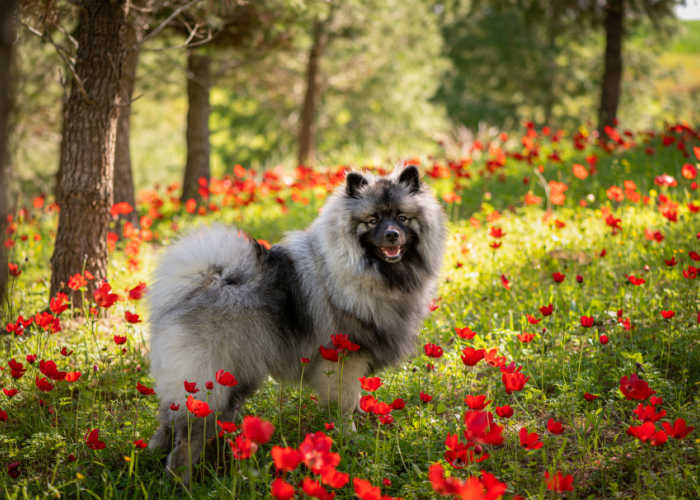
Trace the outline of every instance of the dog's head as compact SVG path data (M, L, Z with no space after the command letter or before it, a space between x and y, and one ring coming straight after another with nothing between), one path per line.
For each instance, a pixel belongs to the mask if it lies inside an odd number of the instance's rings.
M426 273L435 275L440 265L445 234L444 223L444 213L429 189L421 180L417 167L412 165L396 170L387 176L379 177L357 172L348 172L342 196L343 213L348 217L346 230L361 254L365 263L383 276L390 286L408 290L418 286Z
M360 173L351 172L347 175L345 189L351 214L352 226L358 241L365 250L367 258L389 264L396 264L411 256L420 240L422 210L420 204L416 202L415 195L421 191L422 186L417 168L413 165L403 169L398 177L393 178L387 177L376 179L369 179Z

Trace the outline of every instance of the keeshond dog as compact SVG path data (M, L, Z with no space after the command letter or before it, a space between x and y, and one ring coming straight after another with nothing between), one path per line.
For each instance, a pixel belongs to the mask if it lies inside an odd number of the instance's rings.
M231 420L246 398L270 375L280 381L298 382L301 375L301 357L310 358L303 377L317 392L321 403L328 404L329 398L338 399L345 414L355 410L361 393L358 378L394 364L414 352L419 329L429 310L443 256L446 233L445 213L428 186L421 181L416 166L407 166L382 177L356 172L347 173L346 180L328 199L316 220L306 230L287 233L282 242L267 249L237 230L220 226L200 229L180 239L166 250L156 270L154 285L150 286L151 370L160 404L159 427L148 445L152 448L170 448L167 465L172 471L197 459L205 438L203 425L191 425L188 450L185 380L202 388L222 368L235 376L239 384L229 388L216 383L206 399L221 420ZM344 361L342 387L337 387L338 378L326 374L337 367L319 355L319 346L331 346L331 334L344 333L361 348L349 354ZM214 417L208 417L206 435L214 436Z

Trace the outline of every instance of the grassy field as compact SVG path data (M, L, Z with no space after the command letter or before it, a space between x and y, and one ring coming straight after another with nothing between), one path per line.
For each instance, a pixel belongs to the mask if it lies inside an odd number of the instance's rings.
M6 244L11 246L12 277L10 299L5 306L6 329L0 337L0 465L0 493L5 498L264 498L285 481L298 497L380 498L380 494L409 499L446 495L467 498L698 498L699 433L684 426L697 426L700 411L700 305L697 269L700 265L700 199L697 188L700 135L681 126L650 133L621 131L607 149L597 145L586 130L563 132L529 129L485 143L468 145L465 158L452 161L421 158L423 175L443 201L451 222L448 249L441 285L413 358L379 374L381 386L369 395L393 405L354 417L358 432L349 432L334 408L322 409L305 386L282 386L271 380L247 403L244 414L269 421L276 428L268 441L261 439L250 458L233 458L230 440L239 456L253 424L214 439L188 490L163 471L163 456L138 447L155 429L156 396L140 392L137 383L149 388L147 306L139 293L139 283L147 285L160 249L180 233L199 224L223 222L237 225L255 237L273 243L287 230L305 227L314 218L327 193L343 179L342 168L274 172L265 176L238 167L232 177L212 181L207 205L199 208L177 203L177 187L145 191L139 195L140 230L127 228L112 244L109 278L117 302L86 300L86 317L56 301L47 309L50 258L57 217L50 199L35 198L16 214ZM337 468L314 474L309 434L318 432L316 454L327 464L339 453ZM275 469L284 454L291 463L287 471ZM206 400L206 388L195 396Z

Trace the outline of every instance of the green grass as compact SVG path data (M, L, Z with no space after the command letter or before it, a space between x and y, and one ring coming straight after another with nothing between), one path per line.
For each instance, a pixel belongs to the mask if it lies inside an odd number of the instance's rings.
M319 408L311 391L270 381L248 401L244 414L262 417L277 426L272 439L247 460L234 460L222 439L210 446L208 460L197 470L188 493L163 471L163 456L133 447L134 439L148 440L155 428L156 396L141 396L135 388L137 381L149 386L146 322L130 326L124 319L125 309L147 316L144 301L120 301L93 320L71 319L69 309L61 314L62 331L51 335L32 325L21 337L6 333L0 337L0 386L20 389L12 399L0 394L0 408L10 415L0 426L0 491L5 498L60 496L71 498L263 498L276 474L269 451L272 445L296 447L308 432L324 431L333 438L333 450L341 455L339 470L382 486L383 494L411 499L437 497L427 476L429 465L440 462L451 475L464 479L485 469L509 486L504 497L540 498L561 496L547 490L543 473L559 471L573 476L572 498L697 498L700 494L697 472L699 444L698 431L655 447L625 433L630 425L640 425L633 412L639 402L625 400L619 388L620 377L636 373L662 398L667 422L680 418L697 427L700 404L700 340L698 280L683 277L682 270L697 264L687 256L700 248L698 216L687 207L699 194L681 174L682 165L696 159L683 157L676 147L639 135L635 146L609 154L590 144L582 151L575 150L567 136L558 144L539 136L540 157L531 164L511 158L493 174L479 175L489 155L475 156L468 179L459 179L461 203L445 204L451 220L448 251L436 305L421 331L421 343L436 343L444 349L444 356L429 360L420 348L414 357L378 374L384 383L374 395L383 402L404 398L407 407L392 412L394 423L381 426L373 415L355 416L356 432L341 432L335 409ZM195 225L217 221L235 224L255 236L275 243L286 230L305 227L315 216L329 185L323 179L314 187L265 192L258 184L256 202L245 206L213 196L221 211L195 216L176 206L162 190L161 218L153 221L154 240L138 244L138 270L129 266L123 240L111 255L109 281L118 294L149 278L160 249L176 234ZM18 218L11 257L23 273L11 282L11 299L6 306L6 323L45 310L56 214L34 207ZM490 458L459 471L444 461L446 435L464 431L465 395L485 394L492 402L486 410L509 403L515 411L510 420L493 415L504 428L503 446L484 446ZM499 369L482 362L466 368L459 357L465 346L497 350L530 377L522 391L506 394ZM34 382L40 359L55 360L61 370L82 372L77 382L57 381L52 392L38 392ZM547 198L538 176L567 184L566 200L548 215L545 201L536 206L523 206L525 192ZM632 180L641 196L649 196L649 204L609 201L606 190ZM597 173L583 180L573 177L571 166L593 153L598 156ZM522 426L541 435L542 449L525 450L517 435ZM677 204L678 222L669 222L657 207L661 193ZM455 189L455 178L429 180L441 197ZM14 357L28 369L22 378L12 380L7 362ZM104 450L87 448L85 434L98 427ZM498 226L506 233L499 249L491 249L490 227ZM622 230L615 235L605 222L604 209L621 219ZM550 416L564 423L564 434L554 436L545 429ZM311 473L302 465L285 478L294 486ZM677 179L677 187L656 186L653 179L664 172ZM478 334L471 340L459 339L454 328L468 326ZM662 231L662 242L645 239L645 229ZM352 482L336 491L338 498L352 498ZM508 142L508 152L522 152L519 135ZM616 320L619 308L633 326L627 331ZM19 462L19 476L13 479L4 468ZM581 327L582 315L595 317L595 327ZM529 344L517 339L522 331L536 334ZM555 149L564 160L559 164L545 159ZM543 318L538 308L552 303L553 314ZM640 287L628 282L629 273L646 280ZM127 344L115 346L113 335L127 335ZM562 283L553 282L553 271L567 275ZM527 323L527 313L542 319L536 326ZM662 319L661 310L675 310L674 318ZM291 201L292 193L308 199L308 204ZM688 152L700 141L686 136ZM421 403L420 392L434 396L430 403ZM663 263L673 255L679 263L673 268ZM586 392L600 396L594 402L583 399ZM58 352L65 346L74 352L66 358ZM37 354L35 364L26 363L27 354ZM509 279L510 289L503 287L501 274ZM326 431L324 424L332 421L337 429ZM605 346L598 341L604 333L610 340ZM138 210L145 216L149 205L141 204ZM645 146L654 147L653 157L644 152ZM274 199L285 199L286 212Z
M669 49L670 52L696 54L700 53L700 20L694 20L690 21L683 21L681 24L680 33L671 45Z

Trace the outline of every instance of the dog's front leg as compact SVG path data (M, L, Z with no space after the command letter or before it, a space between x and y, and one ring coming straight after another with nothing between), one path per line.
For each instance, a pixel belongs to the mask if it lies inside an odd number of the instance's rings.
M321 404L327 406L332 401L336 402L344 416L350 416L358 406L360 394L360 385L359 378L365 376L369 369L369 358L365 355L358 353L351 353L339 362L331 362L319 357L312 367L309 379L311 385L317 393Z

